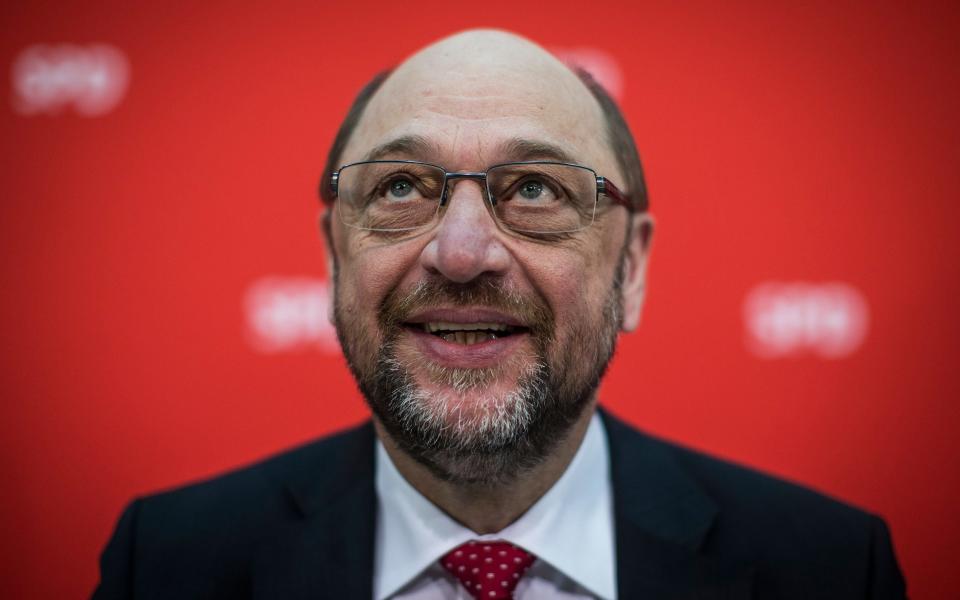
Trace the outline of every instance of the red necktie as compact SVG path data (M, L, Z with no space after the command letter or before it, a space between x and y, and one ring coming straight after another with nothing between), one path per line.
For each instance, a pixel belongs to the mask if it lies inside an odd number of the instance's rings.
M476 600L513 600L513 593L521 577L537 558L535 556L508 542L487 542L471 541L454 549L440 559L442 566L449 572L454 575Z

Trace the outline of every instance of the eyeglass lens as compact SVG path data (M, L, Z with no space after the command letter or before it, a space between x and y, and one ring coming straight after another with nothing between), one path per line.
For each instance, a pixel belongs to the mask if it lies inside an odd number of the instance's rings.
M545 162L500 165L488 169L486 179L487 191L495 218L508 229L524 233L555 233L576 231L592 223L596 202L596 177L593 171L584 167ZM346 225L362 229L380 231L411 231L430 225L436 219L444 190L446 173L440 167L418 163L385 161L353 164L342 168L338 180L339 215ZM453 176L448 185L457 185Z

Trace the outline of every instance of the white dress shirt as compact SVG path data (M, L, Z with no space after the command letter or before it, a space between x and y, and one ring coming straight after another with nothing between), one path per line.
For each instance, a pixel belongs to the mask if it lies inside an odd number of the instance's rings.
M375 600L471 600L469 592L437 562L447 552L470 540L505 540L534 554L538 559L519 582L515 592L515 600L560 599L616 599L616 584L613 507L606 434L599 416L594 414L582 443L570 464L558 481L520 518L498 533L479 535L455 521L423 496L401 476L381 443L377 440L375 485L378 499L373 588Z

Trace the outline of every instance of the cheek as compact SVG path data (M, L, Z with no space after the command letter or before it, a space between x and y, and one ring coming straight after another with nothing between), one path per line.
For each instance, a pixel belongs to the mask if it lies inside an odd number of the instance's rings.
M520 262L527 265L526 274L530 282L547 302L555 317L556 334L561 341L572 335L577 323L594 321L594 314L600 307L609 287L607 268L593 255L556 249L549 253L541 252Z
M570 336L581 335L596 328L599 324L611 288L622 241L605 228L597 227L578 244L566 247L542 248L518 258L520 263L526 265L526 275L547 301L555 316L558 337L563 341Z
M375 324L377 308L389 292L402 284L404 276L411 271L411 267L416 261L417 251L409 245L374 246L366 243L362 240L354 240L343 243L340 255L337 293L343 310L352 314L369 327Z

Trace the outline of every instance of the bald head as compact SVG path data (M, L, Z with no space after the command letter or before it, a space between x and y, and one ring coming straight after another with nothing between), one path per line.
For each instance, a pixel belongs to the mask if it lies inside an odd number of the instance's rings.
M519 139L563 148L572 159L611 174L614 161L603 139L603 115L597 102L576 75L543 49L520 37L499 31L479 30L459 34L436 43L415 54L396 69L372 98L343 154L343 162L351 162L372 158L369 152L401 139L417 138L426 141L430 155L403 156L436 162L452 170L484 170L488 165L522 158L508 155L508 147Z
M497 30L472 30L446 38L418 52L398 67L371 101L369 112L371 117L390 111L400 115L409 110L423 109L450 115L462 114L466 118L508 117L529 109L545 113L574 111L578 116L595 119L597 125L601 117L598 105L575 74L544 49L521 37Z
M639 208L645 208L645 192L640 164L628 129L612 99L584 72L574 72L541 47L518 35L498 30L469 30L443 39L414 54L391 72L377 77L361 92L338 134L328 160L327 175L343 164L374 158L408 158L438 163L450 170L483 170L495 163L541 158L563 159L589 166L625 187ZM525 149L535 145L562 150L563 156L517 156L518 140ZM417 156L389 154L399 148L395 141L418 141ZM333 200L325 186L320 191L325 200Z
M479 29L465 31L440 40L422 49L403 62L395 71L393 79L400 82L408 77L425 82L448 80L453 77L476 81L485 74L512 80L514 76L552 77L570 84L576 84L576 78L570 70L544 49L529 40L512 33L493 29Z

